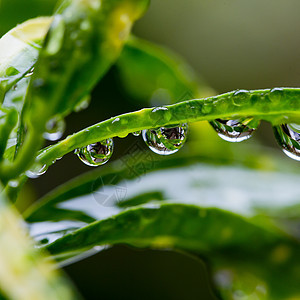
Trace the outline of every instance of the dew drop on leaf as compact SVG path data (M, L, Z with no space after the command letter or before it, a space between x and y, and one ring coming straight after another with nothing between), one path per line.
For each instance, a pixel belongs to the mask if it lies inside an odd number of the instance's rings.
M51 119L46 123L46 132L44 132L43 137L48 140L53 141L55 141L61 138L64 132L65 128L65 123L63 119L55 118Z
M92 96L88 95L84 97L75 105L74 110L75 112L79 112L83 110L87 109L91 101L91 97Z
M27 176L28 177L33 179L37 178L42 175L45 174L48 168L46 164L44 165L36 164L34 167L29 170L28 169L25 173Z
M169 155L177 152L184 144L186 140L188 128L187 124L183 124L176 127L163 127L156 129L150 129L142 131L142 136L145 142L150 149L157 154L164 155Z
M142 131L141 130L139 131L132 132L132 135L138 137L136 136L140 136Z
M258 126L257 122L253 123L250 123L254 120L251 118L247 118L247 119L225 120L221 119L217 119L213 121L210 122L210 123L220 137L226 141L233 142L240 142L249 139L252 135L252 133L256 130Z
M75 154L77 154L80 160L87 165L90 166L96 167L105 164L109 160L112 155L114 146L113 141L112 139L106 139L106 140L88 145L82 148L78 149L75 150Z
M284 124L277 126L274 127L274 133L278 143L286 155L295 160L300 161L300 125L298 124L290 123L292 124Z
M245 102L246 104L249 98L249 91L247 90L237 90L233 95L233 104L237 106L241 106L245 104Z

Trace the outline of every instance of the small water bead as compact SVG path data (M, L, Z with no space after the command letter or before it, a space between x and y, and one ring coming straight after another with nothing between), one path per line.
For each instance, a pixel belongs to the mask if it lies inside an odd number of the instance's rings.
M283 94L283 89L281 88L275 88L271 90L268 96L271 101L271 102L276 103L280 102L282 100Z
M12 188L17 188L19 185L19 181L17 180L11 180L8 182L8 186Z
M153 121L158 123L164 121L169 121L171 119L172 115L168 109L167 107L156 107L152 109L150 117Z
M236 90L238 91L234 92L233 97L233 102L236 106L240 106L247 102L250 97L249 92L248 90Z
M138 131L132 132L132 135L137 137L140 136L142 131L140 130Z
M298 124L290 123L292 124L283 124L279 126L275 126L274 129L274 133L278 143L286 155L295 160L300 161L300 125Z
M142 131L142 136L145 142L150 149L157 154L164 155L169 155L177 152L184 144L186 140L188 128L187 124L183 124L176 127L170 126L166 127L162 127L158 129L151 129Z
M42 175L45 174L48 168L48 166L46 164L41 166L40 164L36 164L34 167L29 170L28 169L25 173L27 176L28 177L33 179L37 178Z
M81 161L87 165L90 166L96 167L105 164L111 157L113 153L114 144L112 139L106 139L106 140L88 145L80 149L76 149L75 152L78 156Z
M64 120L62 119L57 118L53 118L46 123L46 132L44 132L43 137L48 140L53 141L55 141L61 138L64 132L66 126Z
M88 95L84 97L83 96L82 100L79 101L74 108L75 113L76 112L79 112L83 110L87 109L91 101L91 97L92 96Z
M26 77L31 77L33 75L34 71L34 67L32 67L25 76Z
M220 137L226 141L233 142L240 142L249 139L252 135L252 133L256 130L258 126L258 122L253 122L253 118L247 118L247 119L225 120L221 119L217 119L213 121L209 122L216 131Z

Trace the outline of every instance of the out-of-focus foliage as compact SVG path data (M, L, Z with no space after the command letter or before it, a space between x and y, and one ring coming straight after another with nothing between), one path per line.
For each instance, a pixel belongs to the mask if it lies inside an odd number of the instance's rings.
M239 147L241 164L234 167L228 165L234 159L228 150L218 154L220 159L214 159L215 166L209 164L212 154L201 149L201 144L191 144L192 150L171 158L158 159L151 154L134 152L134 161L130 149L124 158L101 169L80 177L52 192L25 213L26 219L30 224L31 232L58 260L70 262L71 258L88 250L92 253L100 250L102 245L124 243L140 247L169 248L180 249L206 257L212 263L218 286L226 299L232 299L235 290L239 290L246 295L260 299L282 299L298 296L299 258L299 236L297 232L297 221L300 214L298 200L300 189L296 187L300 175L292 165L286 164L286 172L280 172L282 166L276 162L277 157L268 152L269 159L259 155L261 148ZM244 167L250 160L256 165L255 170ZM285 281L281 276L282 271L289 274ZM229 277L222 282L222 275ZM284 202L281 197L285 191Z
M56 0L45 0L41 1L37 0L27 0L29 1L16 0L12 1L8 0L1 0L0 5L0 36L4 35L8 31L12 28L21 23L31 18L41 16L48 16L52 14L55 6L57 2Z

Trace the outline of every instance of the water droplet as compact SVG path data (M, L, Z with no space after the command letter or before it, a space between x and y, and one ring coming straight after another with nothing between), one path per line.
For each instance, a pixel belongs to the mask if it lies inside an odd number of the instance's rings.
M188 128L187 124L183 124L176 127L170 126L166 127L162 127L158 129L151 129L142 131L142 136L145 142L150 149L154 152L158 154L165 155L169 155L177 152L184 144L186 140Z
M249 98L249 91L247 90L237 90L233 95L233 102L236 106L240 106L244 104Z
M140 136L142 131L140 130L138 131L132 132L132 135L138 137L136 136Z
M33 75L34 69L34 67L32 67L25 76L25 77L29 77Z
M65 123L63 119L57 118L56 117L54 118L49 120L46 124L46 132L44 132L43 137L48 140L53 141L55 141L61 138L65 129Z
M28 170L24 173L28 176L27 177L34 179L37 178L42 175L45 174L48 168L46 164L42 166L40 164L36 164L34 167L29 170Z
M151 113L150 117L156 124L165 121L169 121L171 119L172 115L169 111L167 107L156 107L152 109L152 113Z
M258 126L258 122L254 122L252 118L248 118L244 119L228 120L217 119L213 121L209 122L216 131L221 138L227 141L232 142L240 142L249 139L254 131L256 130Z
M17 180L11 180L8 182L8 186L12 188L17 188L19 185L19 181Z
M212 111L213 107L212 108L212 103L204 103L201 109L202 114L208 114Z
M113 124L120 121L120 118L116 117L118 118L114 118L112 122L112 124Z
M275 88L271 90L268 96L269 96L269 98L272 102L276 103L280 102L283 96L283 89L281 88Z
M87 165L90 166L96 167L104 164L109 160L113 153L114 144L112 139L107 139L100 142L94 143L84 147L80 149L76 149L75 152L78 156L81 161Z
M77 112L87 109L91 101L91 97L92 96L88 95L84 97L83 96L82 100L79 101L74 108L74 111Z
M292 124L284 124L277 126L274 127L274 133L278 143L281 146L284 153L291 158L295 160L300 161L300 125L298 124L290 123Z

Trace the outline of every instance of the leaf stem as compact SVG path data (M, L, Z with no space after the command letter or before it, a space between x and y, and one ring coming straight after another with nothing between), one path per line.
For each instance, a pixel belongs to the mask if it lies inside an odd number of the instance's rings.
M300 88L277 88L275 89L269 89L249 91L241 90L231 92L208 98L191 100L175 104L162 107L148 108L114 117L89 127L69 136L65 139L41 152L37 159L40 163L50 165L58 158L76 149L108 138L112 138L117 136L123 137L135 131L185 123L187 122L208 121L220 118L225 119L245 117L253 117L260 120L265 120L270 122L274 125L283 123L296 122L300 120Z

